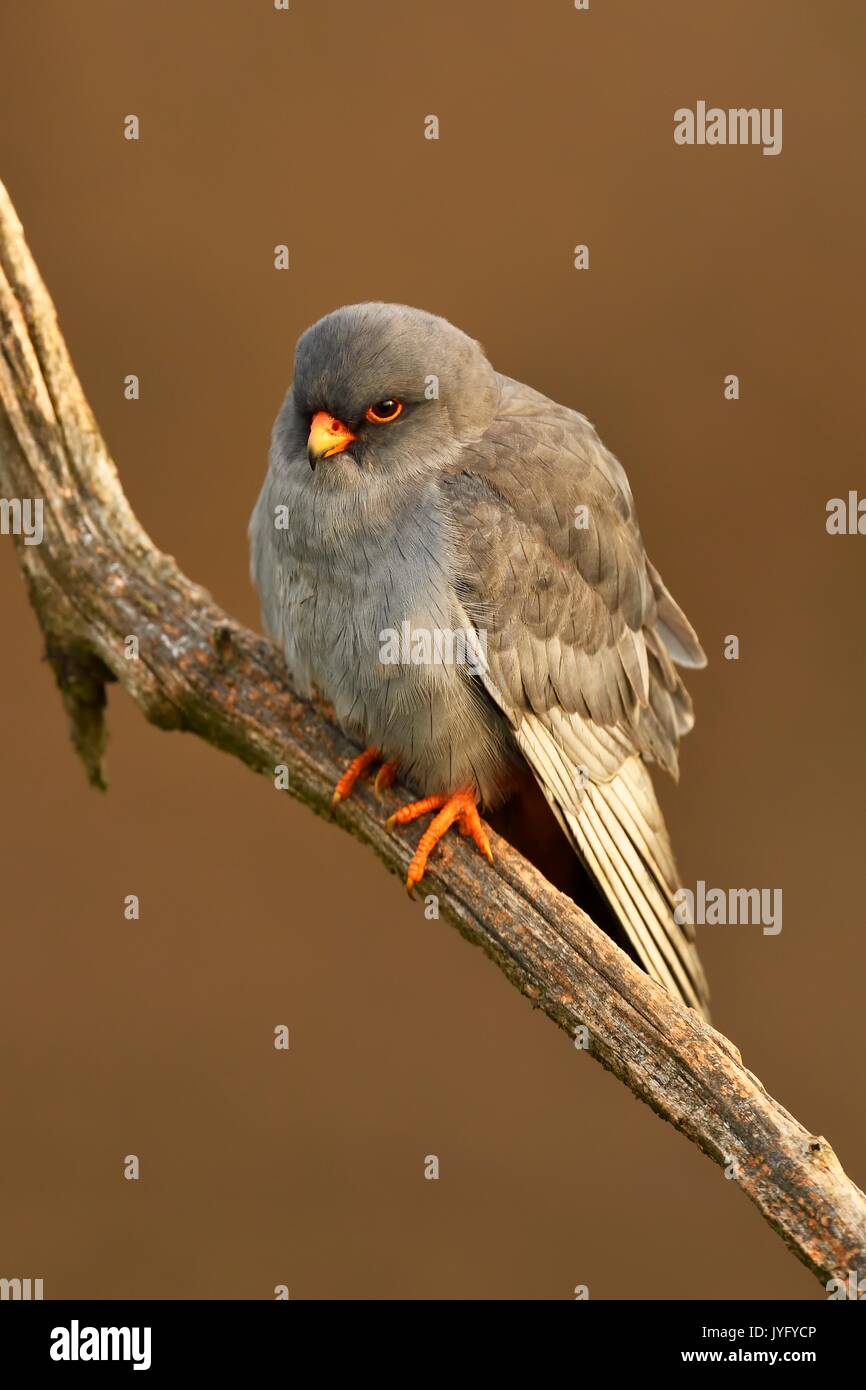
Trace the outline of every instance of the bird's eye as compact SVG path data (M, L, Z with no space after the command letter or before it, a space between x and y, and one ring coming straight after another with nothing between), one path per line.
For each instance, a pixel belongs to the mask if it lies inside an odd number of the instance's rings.
M393 421L402 413L403 405L400 401L390 398L378 402L368 407L365 413L366 420L372 423L387 423Z

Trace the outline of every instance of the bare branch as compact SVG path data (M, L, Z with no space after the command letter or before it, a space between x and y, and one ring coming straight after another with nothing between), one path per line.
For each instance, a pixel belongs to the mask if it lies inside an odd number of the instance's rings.
M0 487L5 498L44 500L44 539L30 546L17 536L18 554L70 721L73 739L92 783L103 785L105 684L117 679L153 724L192 732L270 777L279 763L288 766L291 793L321 815L330 815L330 792L354 752L325 710L298 697L289 686L281 656L271 644L239 626L152 544L130 509L70 361L49 297L27 249L15 211L0 184ZM443 911L469 940L482 946L518 989L570 1035L585 1024L590 1054L720 1165L734 1164L739 1184L769 1223L822 1281L866 1268L866 1198L844 1173L826 1139L814 1137L769 1095L728 1040L656 986L590 919L495 834L493 868L458 840L431 866L429 877ZM405 872L413 847L399 832L386 832L382 808L363 787L335 813L339 824L373 848L390 869ZM127 638L137 637L141 659L128 660Z

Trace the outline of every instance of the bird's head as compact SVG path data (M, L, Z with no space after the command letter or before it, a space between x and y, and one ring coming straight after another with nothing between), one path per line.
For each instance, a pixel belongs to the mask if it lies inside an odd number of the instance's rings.
M401 305L368 303L340 308L318 321L302 335L296 348L294 383L278 420L278 439L284 459L308 463L328 484L355 489L366 479L390 483L421 478L453 455L455 447L480 436L492 420L497 392L496 377L479 344L439 316Z

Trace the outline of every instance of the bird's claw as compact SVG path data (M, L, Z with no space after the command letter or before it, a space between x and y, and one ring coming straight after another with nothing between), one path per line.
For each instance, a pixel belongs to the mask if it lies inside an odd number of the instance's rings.
M468 790L430 796L401 808L386 820L387 827L406 824L431 811L438 812L422 835L408 868L406 883L407 890L411 893L424 876L430 854L456 820L461 833L471 837L475 845L492 864L493 857L486 831L478 813L474 792Z

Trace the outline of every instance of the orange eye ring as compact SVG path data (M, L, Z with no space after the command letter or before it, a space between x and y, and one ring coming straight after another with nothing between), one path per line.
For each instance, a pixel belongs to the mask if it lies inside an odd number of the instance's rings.
M403 403L395 399L389 398L370 405L365 413L365 419L369 422L378 424L392 422L403 412Z

